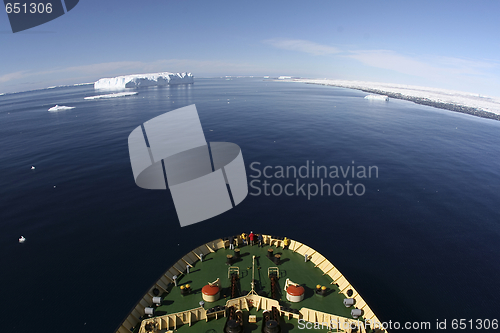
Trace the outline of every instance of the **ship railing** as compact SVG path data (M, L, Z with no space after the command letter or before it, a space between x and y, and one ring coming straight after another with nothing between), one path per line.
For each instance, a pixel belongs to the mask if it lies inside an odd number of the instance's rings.
M356 301L355 308L363 310L364 313L363 318L367 319L374 323L380 323L380 321L361 296L337 268L327 259L325 257L308 246L295 240L290 240L289 250L290 250L303 256L309 261L313 263L315 267L320 269L323 273L323 275L328 275L332 280L331 284L338 286L339 293L344 295L347 298L354 298Z
M186 324L190 326L195 322L200 320L207 319L206 310L202 307L196 308L171 314L168 314L147 319L144 319L141 324L139 331L139 333L146 333L146 325L151 324L155 327L155 331L169 330L173 328L175 331L179 325L180 326Z
M225 316L225 310L218 311L207 314L207 310L202 307L192 309L165 315L144 319L141 324L139 331L139 333L146 333L146 325L151 324L157 331L175 329L179 326L186 324L190 326L196 321L205 320L207 321L211 318L218 319ZM237 309L249 311L251 308L255 307L256 311L263 310L270 310L274 307L279 308L279 302L275 300L253 294L249 294L249 295L233 299L227 301L225 308L233 306Z

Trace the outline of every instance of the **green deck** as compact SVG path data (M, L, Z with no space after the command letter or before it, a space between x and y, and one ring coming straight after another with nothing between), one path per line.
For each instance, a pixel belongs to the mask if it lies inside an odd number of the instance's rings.
M351 308L346 308L343 304L344 295L340 294L337 286L331 284L331 278L323 273L319 268L315 268L312 262L305 262L303 256L292 251L273 246L274 254L281 254L282 263L278 266L280 274L279 282L281 297L279 301L281 305L299 310L303 307L344 317L351 318L350 313ZM209 282L213 282L219 277L222 286L221 297L217 302L204 304L206 309L219 305L225 305L230 296L227 259L225 255L234 254L234 250L220 249L203 257L203 262L197 261L189 274L178 276L178 287L171 288L170 293L164 295L164 305L157 308L156 315L170 314L199 307L199 303L202 299L201 288ZM255 278L256 282L255 291L264 291L270 299L270 280L268 276L268 268L277 266L266 257L269 246L259 247L255 245L240 247L241 259L232 265L240 268L240 296L244 296L251 290L252 268L252 256L256 255L255 266ZM222 332L227 318L221 318L217 320L211 318L208 323L203 321L193 323L191 327L184 325L177 328L178 332ZM305 287L305 297L303 301L296 303L287 302L284 288L286 278ZM262 310L257 313L253 307L250 312L243 311L245 319L245 332L260 331L262 323ZM286 320L282 319L282 332L294 332L305 331L299 328L297 319ZM327 296L319 296L315 294L314 289L317 284L328 287ZM190 283L192 292L186 296L181 296L179 286ZM248 324L248 314L257 314L257 324ZM314 329L313 332L327 332L328 330Z

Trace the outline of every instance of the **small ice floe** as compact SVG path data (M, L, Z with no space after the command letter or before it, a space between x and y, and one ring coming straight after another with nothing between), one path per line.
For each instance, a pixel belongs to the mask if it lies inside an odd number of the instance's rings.
M34 170L35 168L35 166L33 166L32 165L31 170Z
M76 107L63 106L55 105L55 106L48 109L48 111L53 112L68 110L70 109L74 109Z
M371 94L364 97L366 99L375 100L379 100L388 101L389 99L389 97L385 95L381 95Z
M92 96L86 97L83 99L88 100L96 99L109 98L114 98L119 97L130 96L138 94L138 92L122 92L118 93L114 93L102 95Z
M18 241L20 242L18 243L24 243L26 239L24 236L21 236Z

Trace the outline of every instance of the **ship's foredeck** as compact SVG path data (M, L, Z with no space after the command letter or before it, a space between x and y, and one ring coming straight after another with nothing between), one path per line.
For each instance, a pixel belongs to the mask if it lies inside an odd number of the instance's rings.
M240 296L244 296L251 290L252 270L252 257L256 255L255 264L255 291L259 294L271 298L271 287L268 272L268 267L278 267L280 276L278 281L280 294L280 304L284 304L293 309L299 309L305 307L350 318L350 308L346 308L343 304L344 295L339 293L339 288L331 283L333 279L326 275L310 261L305 262L304 256L282 248L271 247L275 254L280 254L282 263L278 266L266 257L269 246L260 247L247 245L240 248L241 260L231 265L239 268L240 274ZM217 302L206 303L205 308L209 308L219 305L223 306L230 297L227 259L226 255L232 255L235 251L228 249L220 249L214 253L210 253L203 258L203 262L198 261L190 269L190 273L181 275L178 280L178 287L171 289L170 293L165 296L165 305L158 307L157 312L173 313L197 307L202 299L201 288L209 282L213 282L219 277L222 288L221 298ZM286 294L284 287L286 278L305 287L304 301L292 303L286 300ZM326 296L315 296L315 289L317 284L328 287ZM179 286L189 284L192 290L188 296L181 296Z
M371 310L339 271L323 256L302 243L291 241L290 249L283 249L283 241L275 240L266 235L263 247L239 244L240 259L228 266L227 255L235 255L234 250L228 248L228 241L218 240L197 248L178 261L153 287L138 305L117 332L123 333L127 323L133 323L134 328L133 332L147 332L145 324L149 322L156 325L152 332L168 332L173 329L180 332L222 332L226 321L222 310L216 318L213 314L208 317L206 310L225 306L232 299L239 302L237 307L243 310L244 332L260 332L264 310L272 302L283 310L281 319L281 332L302 332L307 321L312 329L315 322L330 324L332 320L345 323L355 321L351 315L351 311L354 307L346 308L343 303L345 298L351 297L356 299L356 307L364 310L365 316L358 319L362 322L366 317L376 319ZM220 299L214 302L205 302L204 309L199 306L202 299L202 287L219 279L221 288ZM304 287L304 299L296 303L288 302L284 288L287 279ZM154 289L162 298L162 304L155 308L154 316L150 318L144 314L144 307L154 307L151 302ZM277 269L279 273L276 301L272 301L271 284L268 271ZM231 282L228 269L239 270L238 293L231 299ZM267 255L270 248L281 257L279 266L270 260ZM327 287L325 295L316 295L316 285ZM320 328L316 326L313 330L317 332L336 332L336 329ZM190 285L190 293L183 296L181 292L181 286ZM252 289L252 274L254 274L254 296L245 298ZM256 323L249 321L249 315L256 315ZM174 274L177 275L177 288L172 281ZM141 322L132 322L140 314ZM357 332L366 332L363 327ZM198 260L203 252L203 260ZM347 329L341 332L352 332ZM292 310L297 310L294 316ZM240 296L242 301L237 300Z

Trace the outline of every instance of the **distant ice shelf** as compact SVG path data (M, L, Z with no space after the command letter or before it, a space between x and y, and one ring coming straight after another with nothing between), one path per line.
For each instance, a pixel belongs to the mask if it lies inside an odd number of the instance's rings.
M135 95L139 92L121 92L119 93L114 93L102 95L92 96L86 97L83 99L88 100L99 99L106 98L110 98L121 97Z
M371 94L364 97L365 99L376 100L388 101L389 99L389 97L385 95L381 95Z
M360 90L372 94L385 95L392 99L399 99L411 101L415 103L468 114L486 118L500 120L500 97L492 97L479 94L436 88L396 84L373 82L324 79L291 79L283 81L289 81L332 86Z
M140 74L120 76L112 78L103 78L95 82L93 87L96 89L116 89L131 88L147 86L160 86L178 84L186 84L193 83L194 79L191 73L177 73L164 72L160 73Z
M53 112L61 111L66 110L73 109L76 107L63 106L55 105L55 106L48 109L48 111Z

